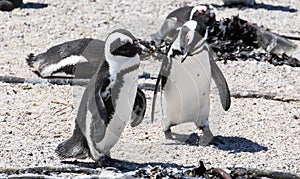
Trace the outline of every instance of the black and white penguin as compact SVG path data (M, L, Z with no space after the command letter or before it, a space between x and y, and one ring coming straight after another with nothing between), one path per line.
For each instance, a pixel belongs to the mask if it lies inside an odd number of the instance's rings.
M202 27L198 25L197 21L190 20L183 25L176 39L172 44L163 60L159 75L156 83L156 87L154 94L152 108L152 121L154 118L154 110L158 86L161 82L162 104L164 115L162 122L162 127L165 134L166 138L172 139L171 126L192 121L196 126L202 130L203 135L200 139L199 144L205 146L213 139L213 135L210 130L208 121L210 108L210 100L209 95L211 80L211 76L214 80L219 90L222 105L224 110L228 110L230 106L230 94L227 83L222 73L216 64L213 58L213 53L206 41L206 37L202 37L197 31Z
M155 42L156 46L160 46L164 41L168 40L171 42L173 42L177 36L181 26L186 22L189 20L196 20L199 24L201 23L212 30L215 22L216 21L215 17L215 13L213 7L208 5L201 5L197 6L187 6L179 8L171 12L166 18L160 29L157 33L150 35L151 39ZM203 32L204 34L203 28L201 28L202 31L197 33L204 35Z
M55 74L60 72L68 74L74 74L76 70L76 78L91 78L96 71L99 65L101 56L102 56L104 47L104 41L90 38L81 38L83 39L72 40L52 47L45 52L35 56L31 53L26 60L29 66L34 68L35 73L42 77L49 77Z
M38 55L37 56L29 55L26 60L29 66L34 68L35 72L42 77L52 77L59 73L61 75L66 78L65 74L75 78L85 78L90 79L96 72L100 65L103 58L104 48L105 43L104 41L91 38L83 38L65 42L52 47L45 52ZM138 89L133 111L132 120L133 121L132 126L137 126L142 120L144 116L145 110L141 107L146 106L146 99L145 95L141 89Z
M89 156L101 165L105 164L110 158L110 149L116 144L133 112L133 106L135 97L138 90L138 70L140 62L139 54L141 50L140 44L131 33L123 29L119 29L112 32L106 39L104 49L103 58L97 71L91 80L84 93L80 104L75 123L75 128L72 135L69 139L58 145L56 152L60 158L80 158ZM139 110L145 110L146 106L140 103ZM140 121L131 121L132 126L137 125ZM138 120L141 118L133 118L132 119Z

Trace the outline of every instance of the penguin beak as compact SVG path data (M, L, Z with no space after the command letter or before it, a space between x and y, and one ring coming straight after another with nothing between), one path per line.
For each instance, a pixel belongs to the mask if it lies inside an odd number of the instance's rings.
M139 55L143 54L142 53L142 51L145 47L141 44L140 44L138 40L134 40L133 45L133 46L136 50Z
M181 59L181 63L183 63L189 54L190 48L190 46L186 47L183 51L183 54Z

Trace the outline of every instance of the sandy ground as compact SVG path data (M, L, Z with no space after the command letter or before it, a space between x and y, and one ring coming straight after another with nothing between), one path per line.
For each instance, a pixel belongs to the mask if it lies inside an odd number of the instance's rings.
M166 140L161 130L160 121L161 114L157 105L156 119L154 123L150 122L150 107L152 99L152 92L147 92L148 111L145 118L141 125L135 128L127 127L120 140L111 152L112 157L139 163L168 163L176 165L197 165L198 161L202 159L206 166L223 167L239 166L283 171L300 174L300 102L284 102L262 99L240 99L232 98L232 106L228 112L223 112L217 93L211 93L211 112L210 119L212 131L224 144L203 147L197 146L189 146L177 141ZM117 28L126 28L138 37L143 39L157 31L167 14L173 10L184 5L195 5L199 3L208 3L223 4L221 0L184 1L174 0L144 1L122 0L109 2L105 1L72 0L66 1L44 0L38 1L34 0L30 2L49 4L47 8L39 9L16 9L11 12L0 12L1 19L0 28L0 75L12 75L22 77L37 77L27 66L25 59L29 53L40 53L54 45L71 40L86 37L105 39L108 33ZM73 93L77 91L78 87L50 85L46 84L33 85L29 84L8 84L0 82L0 167L66 166L54 153L56 146L71 135L77 110L74 103L79 98L73 98ZM225 64L218 62L227 80L231 90L254 90L264 92L273 92L281 96L288 96L300 99L300 68L294 68L287 66L274 66L269 63L249 62L229 62ZM274 0L258 1L257 3L269 4L271 9L260 8L256 9L250 8L242 10L235 8L221 10L217 12L217 19L228 17L238 14L243 18L264 26L277 33L295 36L300 36L300 0L283 0L279 2ZM141 70L157 74L159 67L159 63L151 59L142 63ZM175 132L187 135L193 132L201 133L191 124L184 124L174 128ZM297 12L289 12L293 7Z

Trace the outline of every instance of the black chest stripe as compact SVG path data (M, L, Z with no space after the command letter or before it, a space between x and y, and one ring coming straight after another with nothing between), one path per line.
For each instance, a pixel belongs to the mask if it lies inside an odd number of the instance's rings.
M137 69L138 69L139 65L135 65L120 71L116 76L115 83L110 90L109 98L103 99L107 110L108 115L108 119L107 124L109 123L113 116L115 112L116 104L117 106L116 102L119 98L120 91L123 86L125 82L124 79L124 75L128 73Z

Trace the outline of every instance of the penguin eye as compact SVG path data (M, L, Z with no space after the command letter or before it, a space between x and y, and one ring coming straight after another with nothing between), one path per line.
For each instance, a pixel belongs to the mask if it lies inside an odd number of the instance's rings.
M122 40L121 43L121 45L123 45L127 43L125 40Z
M186 41L188 42L190 38L190 35L188 33L186 36Z
M186 36L186 43L187 45L191 44L191 43L193 39L193 33L191 33L191 31L187 33Z
M133 45L133 40L126 38L128 39L120 39L119 37L119 39L115 41L111 44L111 48L110 50L111 54L115 56L132 57L139 53L140 49L141 48L136 47L134 43Z
M206 12L202 9L200 9L197 11L201 14L204 12Z

